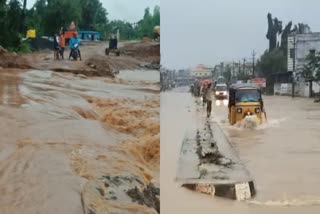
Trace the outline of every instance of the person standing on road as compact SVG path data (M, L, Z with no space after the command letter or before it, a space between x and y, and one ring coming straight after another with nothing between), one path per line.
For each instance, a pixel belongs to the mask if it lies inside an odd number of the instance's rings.
M54 39L54 59L59 59L59 50L60 49L59 42L59 38L57 34L55 34Z
M201 93L203 102L203 107L206 103L206 96L207 86L205 85L203 85L201 89Z
M209 118L211 114L212 109L212 105L213 91L212 83L209 83L206 90L205 95L207 106L207 117Z
M60 33L59 41L60 49L60 55L62 59L64 59L64 55L65 45L65 41L64 34L62 33Z

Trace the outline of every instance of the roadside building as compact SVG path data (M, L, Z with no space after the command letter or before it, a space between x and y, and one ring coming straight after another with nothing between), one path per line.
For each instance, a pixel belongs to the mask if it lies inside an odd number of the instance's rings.
M212 71L213 69L211 67L201 64L191 69L191 76L195 78L201 78L199 79L208 78L212 78Z
M100 33L95 31L79 31L79 37L81 40L90 41L95 41L100 39Z
M308 97L312 96L312 92L318 92L320 88L319 84L316 82L307 81L304 79L302 74L304 66L307 62L306 58L310 53L313 54L320 51L320 32L316 33L312 33L300 34L292 35L288 36L287 61L287 68L288 68L287 72L281 74L281 82L275 83L275 93L282 93L280 89L286 88L286 93L291 95L292 91L292 79L296 80L295 81L295 88L294 86L295 95L299 96ZM283 87L280 85L283 84Z

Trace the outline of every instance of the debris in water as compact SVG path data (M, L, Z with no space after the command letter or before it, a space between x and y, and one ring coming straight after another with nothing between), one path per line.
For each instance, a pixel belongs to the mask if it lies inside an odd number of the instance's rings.
M83 204L87 213L91 212L96 214L100 214L109 213L120 213L124 214L137 213L160 213L160 189L156 187L151 183L145 183L135 176L129 175L119 175L115 176L103 176L99 179L95 181L91 181L86 184L83 190L82 195Z

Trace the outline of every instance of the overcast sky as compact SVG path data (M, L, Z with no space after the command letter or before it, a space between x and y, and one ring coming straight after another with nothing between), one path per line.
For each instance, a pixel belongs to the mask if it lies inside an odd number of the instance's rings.
M147 7L150 7L152 12L155 5L160 5L160 0L100 0L103 4L109 14L108 16L109 20L118 19L133 22L139 21L143 17L144 13L144 9ZM37 0L28 0L27 3L27 7L30 8L33 6L36 1Z
M201 63L210 65L214 65L222 61L237 61L245 57L249 58L254 48L258 54L256 55L261 55L268 46L268 41L265 36L267 31L267 13L271 12L273 16L283 21L283 26L291 19L295 25L298 22L303 22L309 24L313 32L320 32L320 1L318 0L224 0L161 0L161 55L162 65L168 68L184 68Z

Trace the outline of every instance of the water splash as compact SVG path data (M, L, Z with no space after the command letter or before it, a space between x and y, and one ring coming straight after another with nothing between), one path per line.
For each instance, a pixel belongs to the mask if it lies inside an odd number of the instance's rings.
M244 129L256 129L258 126L259 122L258 118L254 115L251 115L247 116L241 121L237 123L236 122L236 127Z

